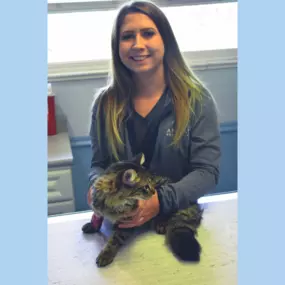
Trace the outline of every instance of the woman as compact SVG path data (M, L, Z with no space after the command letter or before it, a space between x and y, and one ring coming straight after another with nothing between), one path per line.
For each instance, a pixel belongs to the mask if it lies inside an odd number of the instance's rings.
M161 10L150 2L136 1L124 5L118 13L112 34L112 74L110 83L96 98L93 108L90 135L92 139L92 170L89 178L91 184L105 168L113 161L117 160L128 159L140 152L145 153L145 166L159 174L171 178L173 182L157 190L155 195L149 200L140 203L138 210L134 212L130 220L122 221L120 227L131 227L140 226L159 214L163 215L186 207L213 189L218 182L219 174L220 146L220 135L215 104L212 96L187 66L183 59L169 22ZM93 225L98 226L103 220L93 216Z

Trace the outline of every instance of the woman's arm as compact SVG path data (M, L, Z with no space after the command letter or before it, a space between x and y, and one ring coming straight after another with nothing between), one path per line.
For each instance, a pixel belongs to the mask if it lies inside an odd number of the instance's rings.
M101 143L99 144L98 132L97 123L98 101L99 97L97 97L92 110L91 124L90 131L91 145L92 153L91 166L91 170L89 174L89 189L91 185L96 179L104 170L108 165L109 164L109 160L108 151L106 145L104 133L104 124L103 120L104 118L102 113L101 111L102 116L100 116L100 137Z
M219 177L219 166L221 153L220 148L220 132L216 106L212 97L208 95L203 103L200 115L193 125L192 125L190 137L190 173L183 178L178 182L166 185L157 190L160 206L160 214L166 214L188 207L189 203L197 201L201 197L210 192L217 185Z

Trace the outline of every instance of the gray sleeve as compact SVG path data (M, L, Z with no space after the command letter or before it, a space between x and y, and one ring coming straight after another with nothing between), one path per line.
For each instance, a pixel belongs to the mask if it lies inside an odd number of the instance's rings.
M109 162L108 150L106 146L106 142L104 132L104 117L103 115L100 119L100 129L101 133L100 140L100 145L99 142L97 124L97 117L96 119L98 108L98 100L96 100L93 107L92 111L90 131L91 145L92 154L91 163L91 170L89 174L89 185L91 185L94 180L102 173L107 166L108 166Z
M219 179L219 166L221 153L220 146L220 133L216 105L212 97L207 93L203 102L201 112L197 111L199 115L196 120L192 123L190 139L190 159L189 163L190 167L190 172L178 182L166 185L157 190L160 202L160 212L166 214L187 207L191 202L195 202L200 198L214 189Z

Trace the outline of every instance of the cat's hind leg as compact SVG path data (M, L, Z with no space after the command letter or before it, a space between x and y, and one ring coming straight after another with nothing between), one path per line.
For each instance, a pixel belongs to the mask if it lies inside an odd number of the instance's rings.
M166 234L167 228L169 217L159 217L161 218L157 218L153 220L153 222L152 226L156 232L157 234L164 235Z

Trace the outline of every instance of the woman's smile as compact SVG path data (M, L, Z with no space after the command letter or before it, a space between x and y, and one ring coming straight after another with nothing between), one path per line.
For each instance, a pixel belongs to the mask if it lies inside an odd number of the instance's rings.
M139 56L130 56L130 60L131 59L136 62L141 63L145 62L150 56L151 55L141 55Z

